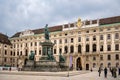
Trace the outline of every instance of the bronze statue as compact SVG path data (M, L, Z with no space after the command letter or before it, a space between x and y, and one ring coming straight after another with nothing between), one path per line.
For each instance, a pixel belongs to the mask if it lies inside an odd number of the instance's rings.
M48 26L47 28L48 24L47 23L44 30L45 36L45 40L49 40L49 35Z
M34 55L33 51L31 51L31 54L29 56L29 60L34 60L35 53Z
M48 60L54 61L55 59L51 52L51 49L49 47L48 52L47 56L48 54Z
M60 52L59 58L59 62L65 62L65 59L61 54Z

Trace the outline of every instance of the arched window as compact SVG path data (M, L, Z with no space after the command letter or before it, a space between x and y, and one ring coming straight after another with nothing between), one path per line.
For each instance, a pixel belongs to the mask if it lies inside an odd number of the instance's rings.
M81 45L78 45L78 53L81 53Z
M120 66L119 65L118 61L116 64L116 67Z
M111 63L108 63L108 68L111 67Z
M119 60L119 55L117 53L115 56L116 61L117 60Z
M61 55L62 51L62 48L59 48L59 52Z
M89 44L86 44L86 52L89 52Z
M97 67L96 66L96 63L93 63L93 68Z
M74 46L72 46L74 45L70 46L70 53L74 53Z
M103 63L100 63L100 67L103 67Z
M7 55L7 50L5 50L5 55Z
M68 47L66 45L64 48L65 53L68 53Z
M93 52L96 52L96 44L93 44Z
M108 60L111 60L111 55L108 55Z
M94 55L93 58L94 62L96 59L96 57Z

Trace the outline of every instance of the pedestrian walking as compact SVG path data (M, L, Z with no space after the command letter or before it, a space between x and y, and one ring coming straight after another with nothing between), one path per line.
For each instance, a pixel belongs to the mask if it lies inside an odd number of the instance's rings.
M107 78L107 68L105 66L104 73L105 78Z
M98 71L99 73L99 78L101 73L101 68L99 67Z
M113 69L113 77L116 78L117 76L117 72L116 74L117 70L115 66Z
M113 68L111 68L111 74L113 78Z
M120 66L118 69L118 75L120 75Z

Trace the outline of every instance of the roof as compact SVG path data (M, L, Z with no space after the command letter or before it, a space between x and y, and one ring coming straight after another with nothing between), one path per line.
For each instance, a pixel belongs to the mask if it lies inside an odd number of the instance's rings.
M99 24L100 26L103 25L116 23L120 23L120 16L114 16L116 17L112 17L99 19ZM49 31L52 32L58 31L62 31L62 25L56 25L58 26L49 27ZM40 29L31 30L35 33L33 34L40 34L44 32L44 28ZM19 37L19 36L21 32L18 32L11 37L11 38L18 37ZM90 21L86 21L85 24L86 25L90 25ZM97 23L97 20L92 20L92 23L95 24ZM68 28L68 24L64 24L64 28ZM73 27L74 25L74 23L70 23L70 27Z
M99 19L99 24L102 25L111 24L116 23L120 23L120 16L114 16L116 17L112 17ZM90 25L90 21L87 20L85 23L85 25ZM97 22L97 20L92 20L92 24L96 24Z
M58 26L49 27L48 30L49 28L49 32L62 31L62 25L58 25ZM44 32L44 28L40 29L31 30L35 33L33 34L42 34ZM19 36L21 32L18 32L11 37L11 38L18 37L19 37Z
M5 34L0 33L0 43L11 45L11 43L9 39L8 40L8 36L4 35Z
M116 23L120 23L120 16L114 16L116 17L112 17L100 19L99 25L100 23L100 25L111 24Z

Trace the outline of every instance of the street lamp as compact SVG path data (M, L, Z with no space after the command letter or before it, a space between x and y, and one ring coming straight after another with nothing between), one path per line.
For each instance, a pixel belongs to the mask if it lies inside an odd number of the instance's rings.
M69 42L70 44L69 39L69 31L68 34L68 39L67 37L68 43L68 73L67 77L71 76L69 74L70 61L70 49Z
M69 52L68 54L68 73L67 77L69 77L69 67L70 63L69 65L70 61L69 58L70 60L69 56L70 58Z

